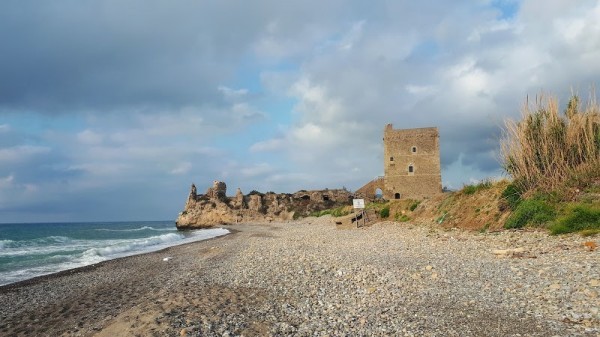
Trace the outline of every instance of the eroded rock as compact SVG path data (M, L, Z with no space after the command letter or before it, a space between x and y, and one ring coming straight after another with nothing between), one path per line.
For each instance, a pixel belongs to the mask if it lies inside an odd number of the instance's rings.
M278 194L271 192L265 194L253 191L246 195L238 188L234 197L226 197L226 183L219 181L214 181L212 187L208 188L205 194L197 194L196 185L192 185L184 210L180 213L176 221L177 229L185 229L206 228L218 225L255 222L266 222L292 219L297 215L306 216L313 212L350 204L353 197L351 193L345 189L306 191L300 191L293 194Z

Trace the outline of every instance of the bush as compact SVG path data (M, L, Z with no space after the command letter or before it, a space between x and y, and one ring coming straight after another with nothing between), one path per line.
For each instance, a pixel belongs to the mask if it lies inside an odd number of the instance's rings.
M578 204L570 207L565 211L565 215L559 218L555 223L550 226L550 230L553 235L582 231L592 232L596 230L600 230L600 207L596 206L582 204Z
M351 208L346 206L342 206L334 209L332 209L330 214L334 217L339 217L347 215L351 213Z
M388 218L390 214L390 209L388 205L380 210L380 217L383 218Z
M563 114L559 112L557 99L552 97L548 98L540 96L533 105L527 102L523 110L523 117L521 121L507 120L501 145L502 155L502 167L516 180L522 182L525 191L533 190L549 192L560 188L571 181L584 185L597 178L600 173L598 169L600 165L600 107L593 98L584 110L580 109L578 96L573 95L570 100L567 108Z
M312 212L311 211L310 216L319 217L326 215L331 214L332 210L331 209L328 209L319 211Z
M410 217L404 214L396 214L395 219L397 221L402 222L406 222L410 221Z
M264 194L258 191L254 190L253 190L248 193L249 197L251 195L257 195L264 196Z
M527 225L540 225L551 221L557 216L554 208L544 201L539 199L529 199L521 202L507 220L504 227L508 229L515 228L521 228Z
M523 192L521 188L517 183L513 182L507 186L504 190L501 195L502 201L507 205L510 210L515 210L519 204L522 200L522 194Z
M415 202L411 204L409 208L411 212L412 211L413 211L419 206L420 202L421 201L415 201Z
M469 185L465 185L462 190L463 193L469 195L476 193L476 192L481 190L488 189L492 186L492 184L491 180L487 179L485 179L477 184Z

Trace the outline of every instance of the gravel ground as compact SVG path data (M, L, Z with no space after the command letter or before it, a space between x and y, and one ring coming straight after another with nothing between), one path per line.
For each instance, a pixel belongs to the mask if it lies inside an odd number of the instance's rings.
M445 231L428 227L381 223L365 229L337 230L328 216L290 223L228 226L235 234L202 242L170 248L164 251L115 260L94 266L0 288L0 336L262 336L565 336L600 336L600 250L590 251L582 244L588 240L577 236L552 237L540 232L507 232L480 234L458 230Z

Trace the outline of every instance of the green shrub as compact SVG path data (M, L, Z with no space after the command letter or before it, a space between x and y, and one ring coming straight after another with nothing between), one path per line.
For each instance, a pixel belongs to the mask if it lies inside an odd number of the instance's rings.
M465 185L462 190L463 193L469 195L476 193L476 192L481 190L488 189L492 186L492 181L488 179L486 179L477 184L469 185Z
M388 218L390 214L390 209L388 205L380 210L380 217L383 218Z
M513 182L506 187L502 193L501 196L502 199L511 210L515 210L519 204L522 200L522 195L523 191L522 190L517 183Z
M412 211L413 211L419 206L420 202L421 201L415 201L415 202L411 204L409 208L411 212Z
M581 236L586 237L594 236L598 234L600 234L600 229L587 229L580 232L579 233Z
M543 200L537 199L530 199L521 201L519 204L507 220L504 227L508 229L513 228L521 228L527 225L540 225L551 221L556 217L556 213L553 207Z
M334 217L339 217L347 215L351 213L351 212L346 206L342 206L331 210L330 214Z
M257 195L264 196L264 194L258 191L254 190L253 190L248 193L249 197L251 195Z
M410 221L410 217L404 214L402 214L396 218L396 221L403 222L405 222Z
M462 192L465 194L469 195L474 194L477 190L477 189L476 185L465 185L463 188Z
M553 235L582 231L589 231L600 230L600 207L596 206L581 204L568 207L564 215L558 219L555 223L550 226L550 230Z
M319 217L326 215L331 214L332 210L331 209L328 209L319 211L312 212L311 211L310 216Z

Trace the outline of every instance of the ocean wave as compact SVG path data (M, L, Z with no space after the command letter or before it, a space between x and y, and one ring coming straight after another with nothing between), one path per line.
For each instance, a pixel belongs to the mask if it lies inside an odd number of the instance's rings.
M11 247L14 243L16 241L10 240L0 240L0 249Z
M89 249L83 253L84 257L96 256L105 257L109 257L133 251L142 251L147 247L176 242L181 240L185 237L180 234L172 233L140 239L126 240L117 244L104 247L95 248Z
M73 239L68 237L62 236L50 236L28 240L0 240L0 248L15 248L34 247L39 246L62 245L73 243Z
M149 226L142 226L144 227L129 229L116 229L100 228L95 230L99 231L118 232L132 232L148 230L155 231L175 231L175 229L171 228L156 228Z
M134 239L99 240L76 240L66 237L57 236L41 238L47 242L54 242L50 245L26 247L17 247L13 249L0 249L0 257L4 255L9 257L14 256L13 261L18 261L23 258L28 260L28 257L18 255L47 255L36 258L41 265L23 265L12 270L0 273L0 285L11 283L38 276L93 264L120 257L133 255L155 251L176 245L203 240L227 234L228 230L220 228L186 232L168 233L144 238ZM2 245L12 245L15 241L9 240L2 240ZM69 242L63 245L59 242Z

